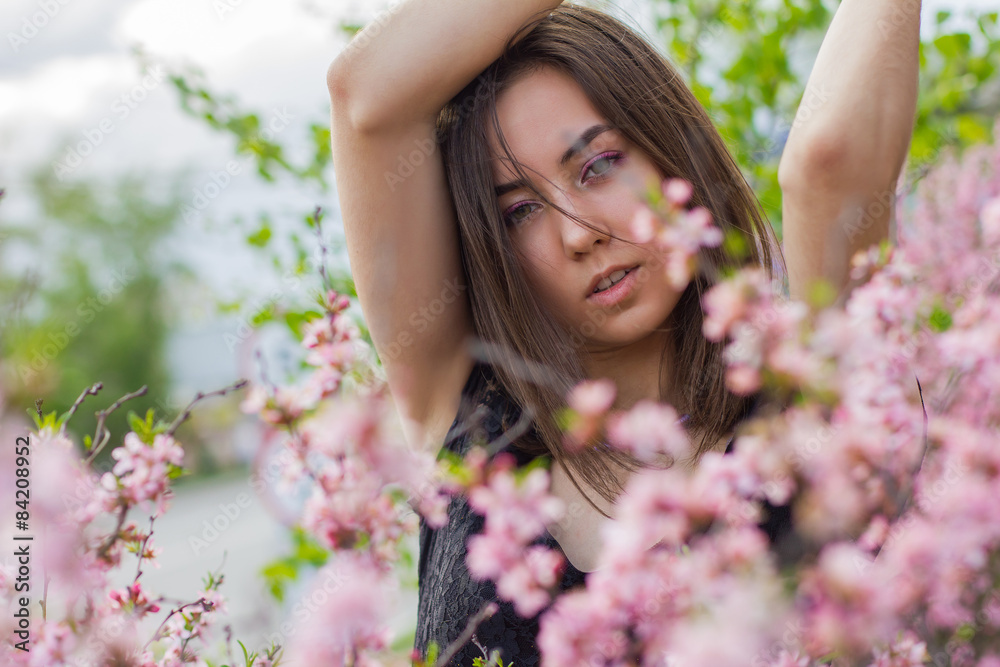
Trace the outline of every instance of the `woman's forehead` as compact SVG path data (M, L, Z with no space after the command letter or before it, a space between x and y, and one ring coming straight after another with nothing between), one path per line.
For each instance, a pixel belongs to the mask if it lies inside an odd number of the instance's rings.
M607 125L607 122L595 108L578 83L570 76L554 68L546 67L521 76L498 97L496 108L500 129L514 158L523 165L549 175L560 168L560 160L585 132L596 125ZM488 129L488 139L491 151L494 176L498 182L511 178L514 174L508 164L491 123Z

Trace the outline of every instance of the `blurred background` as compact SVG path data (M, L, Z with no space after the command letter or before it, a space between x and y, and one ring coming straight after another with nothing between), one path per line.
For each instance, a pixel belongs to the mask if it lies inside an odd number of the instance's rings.
M353 35L391 5L375 0L89 0L4 0L0 11L0 307L0 415L9 429L23 430L38 398L47 410L66 411L85 388L100 380L105 388L75 415L69 427L78 443L95 430L94 411L145 385L148 390L108 420L117 445L127 429L127 410L172 420L194 396L264 372L274 381L292 381L302 368L296 338L320 284L317 267L322 263L342 292L353 295L329 153L327 66ZM148 587L180 597L195 597L201 577L224 562L234 635L257 647L290 616L309 573L326 555L280 519L301 499L255 493L248 480L252 464L267 464L267 433L237 408L242 393L204 400L178 433L191 474L179 480L173 509L155 527L163 567L144 576ZM613 13L644 33L682 72L716 122L780 233L780 193L776 177L778 160L822 37L838 3L831 0L622 0L586 3ZM946 152L988 140L1000 107L1000 39L995 2L988 0L926 0L923 4L920 102L906 179L911 183ZM408 562L411 593L398 621L401 648L412 642L416 579Z

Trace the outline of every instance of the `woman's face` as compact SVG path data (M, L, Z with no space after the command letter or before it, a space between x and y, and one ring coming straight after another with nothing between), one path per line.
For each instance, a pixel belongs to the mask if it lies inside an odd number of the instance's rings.
M542 202L532 191L515 183L517 177L504 157L493 161L493 174L500 207L510 238L523 260L527 278L543 302L589 351L609 351L642 339L663 325L681 295L668 284L662 255L649 244L634 246L595 232ZM630 222L643 203L643 194L662 182L660 174L649 158L614 129L603 129L609 123L599 115L575 79L553 68L543 68L520 78L498 97L497 110L500 126L511 152L535 187L551 201L603 231L631 241ZM634 268L619 287L616 303L610 304L591 294L595 278L616 267ZM504 155L491 129L493 155Z

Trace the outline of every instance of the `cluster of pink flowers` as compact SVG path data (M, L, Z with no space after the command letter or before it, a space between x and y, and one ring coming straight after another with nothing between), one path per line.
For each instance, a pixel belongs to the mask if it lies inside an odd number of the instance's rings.
M6 640L0 648L0 663L35 667L86 664L117 664L141 667L179 667L183 665L208 665L189 644L193 639L201 639L224 606L215 583L204 592L201 600L169 613L157 636L141 642L138 625L142 619L165 611L165 599L149 592L140 581L142 568L158 565L151 531L144 531L126 517L133 508L154 512L157 517L169 508L171 481L183 464L183 450L163 425L148 433L129 432L111 453L113 467L102 475L93 468L92 456L83 457L53 413L41 419L36 432L30 435L32 482L30 523L34 538L30 599L45 604L44 618L36 608L31 617L29 651L19 650ZM112 571L123 567L136 568L135 578L123 589L109 589ZM0 609L9 610L19 594L0 573ZM6 611L0 626L7 638L15 636ZM136 560L124 556L132 551Z
M562 501L548 493L549 475L544 468L534 468L517 478L514 471L512 454L504 453L496 456L488 467L469 488L468 495L470 507L486 517L483 532L470 538L466 558L470 574L476 579L490 579L496 581L497 595L513 602L518 613L527 617L533 617L548 604L565 566L565 559L561 554L541 545L531 545L533 541L544 534L546 527L561 518L565 510ZM474 454L467 458L467 464L475 470L482 458Z
M121 500L146 511L155 508L155 514L162 516L171 493L169 486L169 466L180 467L183 459L183 450L173 437L163 434L155 435L152 445L142 442L136 433L130 432L125 436L123 445L112 451L112 456L117 462L112 469L101 477L101 484L110 494L120 490Z
M801 666L838 662L875 665L994 664L998 661L1000 520L990 500L1000 492L1000 456L995 451L1000 407L988 401L999 381L1000 151L985 148L927 178L896 249L874 249L856 258L853 277L861 281L845 307L818 310L783 298L760 270L744 269L704 295L705 337L726 343L727 385L736 393L764 392L784 409L759 413L739 435L733 455L704 454L692 471L679 466L642 472L631 479L604 534L599 568L588 576L587 589L560 596L549 606L564 560L531 542L559 515L543 469L518 475L502 455L487 464L474 452L457 478L429 483L434 467L402 456L379 426L386 415L378 392L317 410L287 441L300 455L296 470L312 476L316 489L306 508L305 524L331 548L364 553L375 563L388 563L396 554L390 545L409 528L382 494L387 485L408 489L420 512L444 520L444 490L467 492L471 506L486 516L484 533L469 540L467 562L472 576L496 580L498 593L527 617L542 611L540 643L544 664L677 665L734 664ZM604 380L583 382L568 396L567 445L575 449L603 439L645 460L682 460L693 452L673 407L643 400L626 413L613 413L614 387ZM696 268L699 249L722 241L706 212L682 209L691 197L690 186L674 180L663 184L664 210L640 215L633 230L640 241L654 239L667 253L670 278L682 287ZM761 528L766 502L792 508L793 541L772 546ZM385 641L359 631L335 646L377 650ZM322 361L345 362L348 344ZM346 608L337 603L327 612L336 618Z
M290 425L318 406L322 400L337 392L347 374L363 353L365 347L358 328L349 318L341 315L350 305L348 297L330 291L325 299L326 314L322 317L308 322L304 327L302 344L308 351L306 362L314 367L301 387L279 386L270 389L263 383L252 384L240 408L246 413L256 414L265 422L276 425Z
M723 235L720 229L713 224L711 213L704 206L686 207L693 195L693 188L688 181L674 178L664 182L662 189L662 200L640 210L631 223L631 232L636 242L641 243L653 242L655 247L667 254L666 273L672 287L682 289L687 285L697 268L697 258L702 247L715 247L722 243Z
M450 493L467 493L471 508L485 515L484 531L468 543L467 564L473 577L497 581L497 592L526 617L542 612L539 640L543 665L758 665L807 667L824 664L1000 666L1000 400L1000 147L983 146L946 161L926 178L900 221L898 247L872 249L855 257L852 276L859 283L844 306L816 310L782 298L761 270L743 269L704 294L704 336L726 344L727 386L735 393L763 392L773 403L742 425L732 455L706 452L694 467L653 468L633 475L602 534L603 550L585 588L552 598L565 563L562 555L534 543L564 512L543 467L518 472L506 453L489 460L481 447L449 465L409 446L393 416L385 383L367 381L367 346L347 316L348 298L329 291L324 315L303 327L309 376L299 388L256 384L240 407L283 433L284 482L310 486L299 522L335 555L316 577L321 600L291 643L289 654L303 663L380 665L392 638L388 629L398 585L392 570L403 538L416 530L416 511L433 527L445 524ZM33 652L0 648L4 664L45 665L86 661L154 667L205 663L192 642L205 643L213 620L226 607L213 577L199 599L171 610L155 636L140 646L133 637L138 620L167 608L136 579L123 589L108 591L108 573L134 551L142 566L156 563L152 535L126 519L132 507L167 511L172 476L183 463L183 451L164 426L135 428L112 454L113 469L99 476L58 426L53 414L34 437L32 521L47 528L40 560L66 614L32 619ZM613 412L614 386L600 379L582 383L568 396L567 445L576 449L602 440L647 461L690 458L692 446L673 407L643 400L626 412ZM673 179L663 185L663 210L641 213L633 232L667 251L670 281L683 287L697 268L699 248L717 246L722 236L704 209L683 210L692 195L690 185ZM772 544L760 526L769 507L788 506L793 517L789 539ZM0 609L13 604L13 573L0 567ZM258 658L257 667L278 664L270 655ZM11 634L10 614L4 614L0 630Z
M544 665L589 664L695 665L712 664L793 665L845 664L894 665L1000 665L1000 448L1000 401L995 400L1000 373L1000 147L978 147L945 163L924 180L901 224L898 248L874 248L856 258L852 276L860 281L844 307L818 310L782 299L760 270L744 270L704 295L706 337L726 342L727 384L736 393L763 391L784 408L756 415L737 438L733 456L705 453L695 471L657 470L634 475L618 504L617 520L606 528L600 568L589 575L586 590L561 596L542 618L540 641ZM791 507L793 539L770 548L761 528L764 501ZM686 451L682 434L663 429L644 438L655 451ZM587 414L590 424L626 424L651 408L637 406L630 416ZM619 428L611 443L635 451L643 430Z
M372 555L363 551L342 549L338 551L317 575L317 580L334 582L329 595L323 597L316 610L306 620L303 627L297 631L288 653L288 664L293 665L355 665L359 667L375 667L381 664L377 654L389 645L391 634L385 620L394 612L397 601L398 583Z
M392 566L399 560L401 540L418 529L417 512L435 528L446 523L449 490L447 470L435 461L435 453L411 448L394 416L387 385L372 376L368 347L346 312L349 298L330 290L325 297L326 313L304 325L302 344L307 353L308 373L301 388L269 387L263 383L252 386L240 409L257 415L265 422L281 430L282 489L305 484L309 492L298 519L301 526L334 554L329 564L316 577L313 592L325 601L310 616L305 627L292 638L289 653L309 663L379 665L379 653L387 647L391 638L388 629L397 584ZM334 573L338 584L332 591L327 583Z

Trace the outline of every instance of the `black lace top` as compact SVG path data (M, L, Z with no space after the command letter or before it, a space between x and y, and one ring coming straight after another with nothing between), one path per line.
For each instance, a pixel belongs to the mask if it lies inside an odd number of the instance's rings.
M418 572L419 586L417 624L414 647L422 656L426 655L429 643L435 641L441 651L459 637L472 617L491 601L497 603L498 611L479 625L470 641L466 642L449 663L454 666L471 667L474 658L484 656L477 643L490 652L499 648L505 665L513 663L514 667L536 667L541 659L535 641L539 628L539 618L544 610L530 620L517 615L512 604L497 597L494 582L472 580L465 563L467 539L483 530L484 518L469 507L464 497L456 495L449 504L447 526L433 530L421 518L419 539L420 545ZM462 392L462 404L445 440L444 448L463 455L478 437L492 443L517 421L520 412L503 394L488 365L479 361L475 366ZM773 543L789 532L791 516L788 508L766 506L769 518L761 525ZM561 592L584 585L586 575L567 561L559 588ZM500 449L512 453L520 466L529 463L530 457L509 446ZM562 551L548 531L534 542ZM485 406L485 417L470 424L469 414L478 406ZM731 440L725 453L733 449Z

